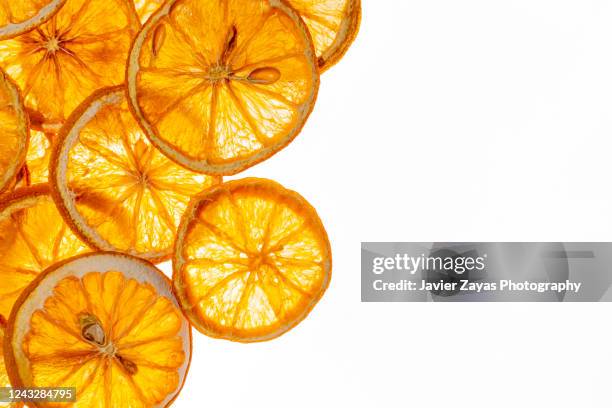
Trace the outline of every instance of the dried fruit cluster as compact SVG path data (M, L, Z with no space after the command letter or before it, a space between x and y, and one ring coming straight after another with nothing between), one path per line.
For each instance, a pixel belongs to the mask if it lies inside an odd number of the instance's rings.
M208 336L243 342L270 340L288 331L304 319L327 290L331 275L331 251L327 234L314 208L302 196L266 179L246 179L223 182L222 177L236 174L275 155L300 133L315 105L321 74L344 55L357 34L361 15L360 0L28 0L0 3L0 317L7 374L0 371L0 384L22 387L77 387L77 406L143 406L169 406L177 396L186 378L191 356L191 325ZM172 282L152 264L173 260Z

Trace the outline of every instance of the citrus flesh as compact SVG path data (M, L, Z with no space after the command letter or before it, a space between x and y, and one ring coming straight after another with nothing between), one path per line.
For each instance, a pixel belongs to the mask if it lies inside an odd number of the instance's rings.
M347 51L358 33L361 17L361 0L289 0L290 4L299 12L311 33L321 70L326 70L338 62Z
M28 142L28 120L18 88L14 83L4 72L0 71L0 193L3 193L14 185L15 180L24 162L27 150Z
M154 261L162 261L170 257L180 219L191 197L211 186L220 182L219 178L192 172L174 163L154 148L142 132L129 111L122 86L96 92L76 110L60 133L51 158L51 180L57 204L68 223L78 235L91 245L103 250L114 250L124 252Z
M89 251L88 247L74 235L59 213L51 197L49 186L45 184L17 190L0 203L0 314L7 317L15 301L23 289L46 268L61 260Z
M124 0L67 0L59 12L48 21L31 31L0 43L0 64L22 89L26 107L33 112L33 116L39 118L46 130L57 129L74 109L95 90L101 87L120 84L124 81L125 62L131 41L139 26L139 22L133 7Z
M16 304L9 319L5 344L5 353L8 373L12 384L17 387L77 387L76 403L57 405L77 407L166 407L176 398L185 379L191 356L191 334L189 324L180 311L179 306L172 292L171 283L160 271L146 261L116 253L95 253L78 257L50 268L27 288Z
M39 184L48 182L50 158L51 150L52 136L40 131L31 130L28 150L26 158L26 165L30 184Z
M244 342L269 340L283 334L303 320L325 292L331 278L331 251L326 232L316 212L302 197L272 181L260 179L243 179L216 186L197 196L187 210L179 231L174 258L173 282L181 305L195 327L209 336Z
M136 38L130 54L127 77L130 103L136 117L150 139L164 154L187 168L209 174L226 175L235 174L268 158L291 142L301 130L314 105L319 85L318 69L314 48L308 30L296 12L282 0L169 0L149 19Z
M146 22L151 15L163 4L164 0L134 0L134 4L137 12L140 18L141 22Z
M13 37L33 29L46 21L50 18L62 7L66 0L4 0L0 2L0 40Z

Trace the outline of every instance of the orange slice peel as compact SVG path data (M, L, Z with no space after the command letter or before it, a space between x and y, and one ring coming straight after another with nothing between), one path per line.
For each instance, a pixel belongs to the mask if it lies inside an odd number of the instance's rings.
M24 163L28 146L29 133L28 122L28 118L23 104L23 100L16 84L9 78L7 74L0 70L0 194L11 188L15 181L17 175L21 169Z
M57 13L67 0L51 0L45 1L19 0L17 1L5 1L0 4L0 40L8 39L32 30L47 21Z

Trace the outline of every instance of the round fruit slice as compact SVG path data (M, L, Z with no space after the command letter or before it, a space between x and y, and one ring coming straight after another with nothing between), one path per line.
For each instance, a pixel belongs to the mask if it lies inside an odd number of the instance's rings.
M290 4L299 12L309 29L312 36L319 64L322 71L326 70L338 62L345 54L356 37L359 29L361 18L361 0L289 0Z
M275 182L259 179L245 179L229 182L210 189L195 198L186 212L180 228L175 252L173 280L176 292L182 307L195 327L209 336L244 342L265 341L279 336L292 328L305 318L327 289L331 275L331 251L326 232L315 210L297 193L287 190Z
M192 172L174 163L153 147L144 135L128 109L123 86L98 91L76 110L60 133L51 158L51 180L57 204L74 231L91 245L100 249L124 252L154 261L162 261L170 257L180 219L191 197L209 187L220 182L219 178Z
M4 199L0 205L0 314L8 316L15 301L23 289L42 271L49 266L61 260L89 251L88 247L74 235L59 213L51 197L48 185L45 184L18 190Z
M235 174L268 158L290 143L299 133L314 106L319 84L319 74L313 45L308 30L296 12L282 0L170 0L148 20L135 40L128 63L128 83L130 103L139 122L152 142L173 160L195 171L219 175Z
M0 64L17 83L23 91L26 107L31 111L37 125L47 130L56 129L77 106L94 91L104 86L119 85L124 81L125 63L131 41L139 27L138 18L132 6L124 0L67 0L59 12L47 22L33 30L14 38L0 43Z
M160 271L146 261L115 253L100 253L85 255L51 267L27 288L16 303L9 319L5 342L5 358L11 383L17 387L76 387L76 402L72 407L167 407L178 395L186 377L191 356L191 333L189 323L182 314L172 292L171 283Z
M28 146L28 119L22 101L20 94L16 86L5 73L0 70L0 193L6 191L13 183L24 162Z
M0 2L0 40L11 38L31 30L48 20L62 7L66 0L6 0Z

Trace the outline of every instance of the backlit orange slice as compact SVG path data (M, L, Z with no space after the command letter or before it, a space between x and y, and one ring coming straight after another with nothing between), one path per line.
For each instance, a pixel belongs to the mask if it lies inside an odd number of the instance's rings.
M319 84L318 68L314 48L307 28L294 9L281 0L169 0L148 20L135 40L128 64L128 83L130 103L139 122L152 142L171 159L195 171L219 175L235 174L268 158L287 145L298 135L314 106Z
M67 0L59 12L47 22L33 30L9 40L0 42L0 64L22 89L26 107L39 117L46 129L57 128L78 105L94 91L104 86L119 85L124 81L125 63L131 41L139 27L139 21L133 7L124 0Z
M27 150L29 133L28 128L28 120L18 88L14 83L5 73L0 70L0 194L4 192L14 184L16 178L24 163Z
M315 210L297 193L287 190L275 182L259 179L246 179L229 182L212 188L195 198L186 212L179 231L174 259L173 281L180 303L194 326L206 335L242 342L264 341L274 338L288 331L305 318L327 289L331 275L331 251L326 232Z
M40 185L33 187L17 190L0 204L0 314L8 316L15 301L23 289L44 269L61 260L89 251L88 247L74 235L59 213L51 197L48 185Z
M60 133L51 158L51 181L58 206L75 232L91 245L100 249L120 251L157 262L168 259L171 255L180 219L191 197L211 186L220 182L219 178L192 172L174 163L153 147L144 135L128 109L123 86L98 91L76 110Z
M309 29L312 36L321 69L326 70L338 62L347 51L358 33L361 17L361 0L289 0L290 4L299 12Z
M68 405L75 408L86 407L167 407L178 395L186 377L191 356L191 330L172 292L171 282L157 269L146 261L115 253L99 253L85 255L51 267L27 288L16 303L8 323L5 342L5 359L11 383L17 387L76 387L76 402Z
M0 3L0 40L10 38L22 34L35 28L49 19L62 7L66 0L2 0Z

